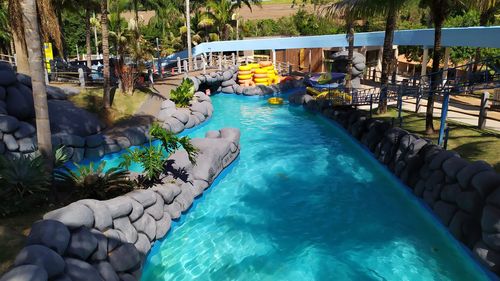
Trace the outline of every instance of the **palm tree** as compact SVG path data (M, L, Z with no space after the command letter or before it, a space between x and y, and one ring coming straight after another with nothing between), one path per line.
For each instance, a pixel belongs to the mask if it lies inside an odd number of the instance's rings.
M109 43L108 20L108 13L107 0L101 0L101 26L102 42L103 64L103 76L104 80L103 87L103 107L108 110L111 106L110 89L110 75L109 52Z
M83 3L85 4L83 8L85 9L85 19L86 48L87 67L91 68L92 62L92 55L91 38L92 34L91 27L91 19L92 15L97 9L97 5L96 1L88 0Z
M52 171L54 162L53 157L51 139L51 133L47 100L46 87L44 73L44 65L42 53L42 43L39 28L37 13L37 6L35 0L21 0L20 7L23 14L23 23L25 36L29 58L29 62L31 73L35 109L38 147L45 161L46 169Z
M361 11L358 5L351 5L348 3L346 3L350 1L341 1L328 4L324 9L326 16L332 18L343 17L346 22L347 35L348 47L348 59L346 83L345 87L347 92L350 93L352 88L351 80L352 74L353 63L352 62L354 54L354 30L355 20L360 17Z
M442 73L439 72L442 53L441 38L442 40L442 28L445 20L449 15L452 9L457 5L462 5L462 0L422 0L422 4L426 5L430 8L431 18L433 22L435 31L434 34L433 60L430 86L430 90L428 96L426 112L426 126L425 130L426 134L434 134L433 115L434 103L435 95L441 83Z
M492 23L495 19L495 15L498 10L500 5L500 1L494 0L465 0L468 7L469 8L478 10L480 14L480 26L486 26ZM481 48L477 48L476 51L475 58L474 71L477 71L478 62L481 60Z
M19 73L30 74L30 66L28 60L27 42L26 42L24 30L23 13L20 0L8 0L9 20L10 26L11 26L17 61L16 60L17 70ZM37 6L39 26L42 38L46 43L50 38L54 41L56 49L61 53L63 53L62 35L61 35L58 18L53 8L52 1L50 0L40 0L35 2Z

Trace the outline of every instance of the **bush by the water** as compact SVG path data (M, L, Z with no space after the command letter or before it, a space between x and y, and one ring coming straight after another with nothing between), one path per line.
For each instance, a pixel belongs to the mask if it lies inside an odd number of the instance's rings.
M182 107L188 107L190 102L194 96L195 90L193 82L189 79L183 79L183 80L179 86L175 89L171 90L170 95L170 100L172 100L177 106Z

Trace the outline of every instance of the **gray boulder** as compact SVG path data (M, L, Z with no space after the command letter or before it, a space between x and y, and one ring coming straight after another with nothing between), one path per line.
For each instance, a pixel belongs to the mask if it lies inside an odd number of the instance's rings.
M97 246L95 250L89 258L93 261L102 261L107 259L108 249L108 240L106 236L101 232L95 229L90 229L91 232L97 241Z
M160 185L156 185L150 189L161 195L163 199L165 204L171 204L176 196L181 193L180 187L177 185L169 183L168 183Z
M0 115L0 131L4 132L5 133L10 133L16 131L19 127L19 121L15 118L11 116L5 115Z
M156 222L153 218L153 217L148 214L144 214L143 216L133 223L133 225L137 230L138 231L143 233L148 237L149 241L153 241L155 239L156 235Z
M184 124L177 119L172 117L170 117L166 119L164 123L168 125L170 129L173 133L179 133L183 131L184 129Z
M230 71L225 71L222 73L222 77L224 81L231 80L233 76L233 73Z
M44 269L47 273L48 277L52 277L60 274L64 272L65 265L64 261L59 254L52 250L44 246L38 245L31 245L22 249L16 257L14 264L16 266L31 264L32 265L36 265Z
M115 270L117 272L125 272L134 268L141 262L141 258L139 253L133 244L128 243L124 243L109 253L108 260Z
M167 233L171 226L171 219L169 213L165 212L161 220L156 221L156 240L162 239Z
M104 138L102 134L94 134L96 135L91 135L85 138L85 142L86 146L90 148L94 148L100 146L104 143Z
M125 194L129 197L140 203L142 206L146 208L156 203L157 198L156 193L151 190L136 190Z
M85 158L92 159L98 159L104 156L105 151L104 146L101 145L101 146L93 148L86 148L85 151Z
M43 219L50 220L55 220L61 222L70 228L78 228L84 226L89 228L93 228L94 224L94 215L91 209L84 205L77 202L71 204L67 206L50 212L44 215Z
M64 90L58 87L47 85L47 97L48 99L59 100L65 100L69 97L68 96Z
M186 124L187 123L189 119L190 111L187 109L177 109L176 111L172 116L184 124Z
M114 269L110 263L105 261L100 262L93 265L94 267L105 281L118 281L120 280L117 274Z
M30 76L20 73L18 73L17 76L17 80L22 84L30 88L32 87L32 81Z
M0 72L0 86L9 86L14 84L17 82L17 78L15 72L11 69L1 69Z
M107 207L109 211L111 216L113 219L124 216L128 216L132 211L132 206L131 199L124 196L120 196L109 200L103 201L102 201Z
M140 145L144 144L147 140L145 133L143 132L138 128L129 128L123 131L123 135L129 140L131 145Z
M83 260L87 260L95 250L97 248L98 242L93 233L91 233L89 229L85 227L81 227L72 233L68 247L66 253L67 256L74 257Z
M26 120L30 119L34 117L34 105L30 101L25 98L25 94L21 93L21 91L18 87L14 86L8 86L7 89L7 94L6 101L8 114L22 120Z
M132 199L130 199L130 200L132 207L132 211L129 215L130 221L133 222L134 222L140 218L144 213L144 206L140 203Z
M131 243L135 243L136 240L137 242L137 232L135 228L133 226L128 217L122 217L114 220L113 223L114 228L121 231L125 236L127 242Z
M90 281L88 280L97 281L104 281L104 280L96 269L86 262L77 259L69 258L65 259L66 264L66 268L65 272L67 276L71 278L72 281Z
M76 107L70 101L53 100L49 100L48 103L51 130L55 133L65 133L80 136L87 136L95 134L103 130L104 126L97 117L97 116L83 109Z
M136 281L139 279L137 279L132 275L127 273L123 274L124 273L120 274L119 273L120 281Z
M174 108L176 107L175 103L172 101L168 99L166 100L164 100L161 105L161 109Z
M3 138L3 142L4 142L6 146L9 151L17 151L19 148L19 146L16 140L13 135L9 134L4 134Z
M19 140L18 141L19 151L23 153L28 153L33 152L37 150L36 138L34 137L30 137L32 138L23 138Z
M208 104L210 103L204 102L200 103L196 103L194 104L189 108L194 112L198 112L204 115L204 116L208 116L208 112L207 105Z
M47 281L48 277L47 272L42 268L38 266L34 265L22 265L24 266L15 267L0 278L0 281ZM0 76L1 78L1 73Z
M23 121L19 122L19 128L15 131L14 136L18 139L20 139L32 136L36 133L36 129L30 124L26 122L21 122Z
M68 134L64 133L60 133L58 134L54 134L53 137L57 137L60 141L60 143L66 146L77 147L84 147L85 145L85 138L75 135Z
M6 91L4 87L2 86L0 86L0 99L1 101L5 100L6 96Z
M198 119L200 123L206 120L205 114L204 116L203 114L199 112L193 111L192 114L194 116Z
M61 255L65 252L69 244L70 237L70 233L67 227L62 223L58 221L50 220L43 220L35 222L32 226L30 234L27 238L26 245L43 245L53 250Z
M232 86L237 84L235 80L229 79L230 80L223 81L221 84L221 85L223 88L226 87L232 87Z
M182 208L180 204L176 201L175 201L168 205L165 205L164 207L164 211L168 213L172 219L176 219L180 217L182 212Z
M139 233L138 238L135 244L134 245L138 252L143 255L147 255L147 254L151 248L151 243L147 236L145 234L141 233Z

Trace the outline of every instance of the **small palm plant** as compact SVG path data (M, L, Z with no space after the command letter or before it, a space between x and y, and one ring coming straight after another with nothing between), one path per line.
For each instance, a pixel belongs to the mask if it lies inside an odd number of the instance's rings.
M65 167L55 172L54 179L60 184L74 188L78 198L88 198L102 200L108 199L127 192L133 188L133 182L129 180L129 172L123 169L117 167L104 171L106 163L107 162L103 161L97 165L92 162L86 166L76 164L76 169L75 170Z
M191 163L195 163L195 157L199 151L191 144L189 137L179 137L170 131L163 128L154 122L149 132L150 136L150 142L148 147L141 149L128 149L126 154L122 156L123 160L119 167L128 168L135 162L140 164L144 170L144 177L145 181L140 182L141 185L146 186L159 181L160 177L164 170L168 159L168 155L170 155L180 148L182 147L187 153ZM161 146L155 146L151 143L153 139L157 139L161 142Z
M192 80L188 79L183 79L183 80L179 86L175 89L171 90L170 94L170 98L177 106L182 107L188 107L190 102L194 96L195 90Z

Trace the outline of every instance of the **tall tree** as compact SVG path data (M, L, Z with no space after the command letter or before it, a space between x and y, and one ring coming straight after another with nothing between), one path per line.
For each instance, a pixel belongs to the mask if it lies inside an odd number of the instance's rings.
M21 0L21 4L23 15L23 21L25 37L29 56L29 63L32 81L32 87L34 98L34 102L36 118L38 148L45 160L46 167L48 171L52 171L54 162L53 158L51 138L51 132L49 118L44 70L45 65L43 61L42 50L42 44L37 14L37 6L35 0Z
M108 19L108 13L107 0L101 0L101 25L102 43L103 65L103 77L104 81L103 86L103 107L108 110L111 106L110 85L110 73L109 42Z
M496 13L500 7L500 0L465 0L467 7L479 11L480 15L480 26L487 26L493 22L494 22ZM478 62L481 60L481 48L477 48L476 51L475 58L474 71L477 71Z
M440 71L440 63L442 55L442 47L441 43L442 39L442 30L444 22L454 7L462 4L462 0L422 0L422 3L430 8L431 18L434 25L434 36L433 59L431 78L430 85L430 90L428 95L426 113L426 121L425 130L426 134L434 134L433 113L435 96L442 82L442 74Z

